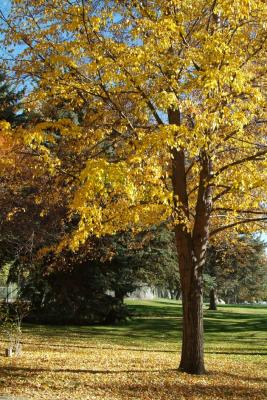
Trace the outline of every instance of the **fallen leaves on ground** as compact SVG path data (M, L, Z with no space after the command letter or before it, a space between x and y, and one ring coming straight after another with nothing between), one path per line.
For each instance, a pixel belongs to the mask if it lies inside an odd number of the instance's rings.
M22 356L15 358L6 358L1 355L0 386L0 394L23 396L28 399L92 400L96 399L109 400L124 400L128 399L153 400L181 400L185 399L194 400L222 400L226 399L239 400L263 400L267 394L264 379L266 373L264 355L250 354L242 354L242 350L235 354L223 354L223 348L219 349L221 354L208 353L206 357L206 363L208 374L203 376L191 376L187 374L177 372L179 353L178 345L170 347L169 343L143 347L127 345L123 346L112 343L104 343L84 328L80 332L78 327L73 335L67 328L65 333L59 334L56 329L50 328L50 335L42 337L41 332L37 333L36 328L30 328L24 338L23 351ZM3 356L6 344L2 341L0 350Z

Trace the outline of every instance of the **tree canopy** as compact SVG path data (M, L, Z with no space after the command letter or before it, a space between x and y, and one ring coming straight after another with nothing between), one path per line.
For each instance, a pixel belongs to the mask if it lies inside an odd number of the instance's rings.
M7 47L19 45L10 66L19 81L32 80L32 89L26 100L29 108L42 110L43 106L64 107L70 111L83 110L83 122L69 118L48 119L16 132L48 164L51 173L65 174L71 215L78 221L64 242L75 250L92 235L100 236L130 229L135 232L165 221L174 227L179 258L184 314L182 357L180 367L183 372L203 373L202 274L208 242L213 236L229 229L245 232L261 229L266 221L266 134L264 127L266 120L266 2L259 0L220 0L180 1L124 1L14 0L9 18L2 15L2 31L5 35L4 43ZM62 164L61 148L68 149L80 160L79 166L70 166L68 151Z
M154 2L94 2L43 1L33 2L21 0L15 2L8 21L6 44L23 43L23 49L18 56L15 68L21 78L34 77L37 84L29 95L34 108L46 101L55 106L63 102L71 110L81 107L86 108L86 125L79 126L63 119L53 126L62 133L57 137L47 134L52 125L51 120L34 127L28 135L30 143L63 140L71 135L77 138L77 151L86 151L86 164L79 176L80 184L72 203L72 209L81 215L79 227L73 240L74 248L91 233L104 234L135 226L142 227L174 216L174 220L192 232L197 216L197 202L204 180L212 192L212 235L229 225L238 227L241 222L253 223L263 216L257 214L263 206L266 163L266 146L263 125L265 116L264 55L266 40L265 14L267 6L261 1L237 1L234 5L227 1L210 2L200 1L194 6L190 1ZM171 158L183 148L186 183L186 196L172 190L171 179ZM179 109L179 123L166 120ZM203 177L203 164L210 164Z

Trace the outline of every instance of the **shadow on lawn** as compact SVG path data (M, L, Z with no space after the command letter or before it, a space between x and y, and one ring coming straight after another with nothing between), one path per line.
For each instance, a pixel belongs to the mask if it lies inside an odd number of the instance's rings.
M115 352L119 351L136 352L140 352L161 353L176 353L180 351L180 349L173 350L163 349L149 348L145 348L139 347L141 348L127 346L123 347L101 346L97 346L68 344L50 344L39 342L35 342L34 346L35 346L38 351L39 346L40 347L45 347L46 349L53 348L65 348L69 349L73 348L82 349L87 349L100 350L98 351L104 350L115 351ZM32 345L32 342L22 341L22 345ZM31 351L34 350L33 348Z
M147 398L155 400L169 399L168 400L201 398L206 399L213 399L218 398L222 400L233 398L243 400L247 398L258 400L265 398L265 393L263 387L250 386L249 383L256 383L263 384L265 379L238 374L219 372L207 374L204 381L204 377L190 376L190 383L185 383L186 374L181 374L176 370L172 369L130 370L105 370L61 369L54 369L38 368L34 369L22 367L10 366L1 370L1 376L12 378L12 381L26 377L30 384L30 379L43 372L79 374L98 375L115 375L130 374L129 381L126 382L116 377L112 383L96 380L82 381L82 386L87 391L90 387L91 392L102 390L107 394L112 394L112 398L120 399L131 398ZM147 376L143 382L144 374ZM219 383L214 383L216 379Z
M256 356L261 355L259 356L266 355L267 355L267 352L260 349L258 351L254 349L252 350L254 351L243 351L239 349L236 351L232 349L229 349L229 351L205 351L206 354L210 354L227 355L245 355Z
M159 319L151 317L147 319L137 318L133 321L126 322L126 323L108 327L99 326L77 327L62 326L58 327L50 326L42 326L41 331L32 326L30 330L31 335L43 338L51 338L64 337L74 341L82 339L90 339L93 337L98 339L102 339L110 341L114 339L121 339L121 343L125 343L125 339L155 340L177 340L181 335L181 322L176 319ZM27 328L26 323L25 326Z
M124 343L132 339L148 341L166 341L175 342L181 339L182 332L181 319L175 318L157 319L151 317L146 319L138 318L127 323L109 327L104 327L100 326L96 327L67 327L69 326L54 327L44 326L41 331L30 329L30 334L42 338L52 338L54 339L63 337L75 341L94 338L113 342L115 341ZM208 338L209 334L216 334L216 341L227 340L221 334L246 334L246 332L263 332L267 331L267 324L263 318L245 319L240 320L237 313L236 320L227 320L226 315L223 320L214 315L212 319L205 319L204 324L206 337ZM248 343L255 340L254 336L250 338L246 337L236 337L237 341L244 339ZM258 338L257 341L265 341L265 338ZM209 340L215 340L212 336Z
M88 374L102 374L106 375L113 374L126 374L130 373L131 374L158 373L177 372L177 369L169 369L161 370L157 369L141 370L136 369L122 370L105 370L83 369L57 368L51 369L44 368L40 368L18 367L13 366L11 367L6 367L1 370L1 374L21 377L24 376L29 376L28 373L31 375L35 375L39 373L45 372L79 374L83 373Z
M39 347L45 347L46 349L53 348L62 348L69 349L74 348L79 349L98 350L121 351L133 352L164 353L169 353L176 354L182 351L180 347L174 350L153 348L132 347L126 346L122 347L102 346L96 346L73 344L49 344L41 342L35 342L35 346L38 350ZM210 349L209 350L205 350L205 354L210 354L233 355L267 355L267 351L263 348L247 348L246 346L246 351L242 351L242 349L238 348L232 348L232 347L227 350L221 351L216 350L214 351ZM22 345L32 345L32 342L22 341Z
M225 332L225 333L253 331L267 331L267 323L262 319L253 319L252 321L247 319L240 320L239 318L236 318L236 321L230 320L232 321L221 321L215 318L212 320L204 320L204 328L206 332Z
M94 389L103 389L108 393L112 393L115 399L132 398L136 399L171 400L184 399L189 400L198 398L199 399L213 399L228 400L232 398L239 400L243 400L249 398L256 400L262 400L265 395L262 389L246 387L236 384L231 386L220 384L214 386L210 385L193 383L187 384L173 382L162 385L159 378L159 383L150 383L146 384L140 383L125 384L121 383L115 387L112 385L101 385L93 386ZM92 388L91 384L86 386L91 388Z
M89 374L95 375L96 374L102 374L106 375L115 374L113 375L120 374L153 374L158 373L163 379L166 375L173 374L178 380L183 376L190 376L194 378L201 378L196 375L189 375L179 372L177 368L154 369L118 369L112 370L84 369L62 368L36 368L13 366L6 366L1 369L0 375L8 375L14 377L20 377L34 375L41 373L45 373L50 372L54 373ZM239 381L239 380L254 382L267 382L266 378L260 377L256 377L233 373L216 371L217 372L208 372L204 375L202 377L213 378L220 377L220 379L229 378Z
M132 316L138 317L142 316L146 316L147 317L153 315L155 318L155 316L168 317L181 317L182 315L182 309L180 305L176 304L171 304L167 302L155 301L153 301L153 305L145 304L127 305L128 308ZM155 306L155 303L160 305Z
M51 347L95 348L94 343L104 344L116 345L131 351L133 347L142 348L149 347L144 351L155 351L151 347L160 347L163 343L169 345L170 349L155 350L162 352L172 352L172 348L180 344L182 332L181 306L177 304L172 304L160 302L156 305L144 304L130 305L129 307L134 317L130 320L114 326L47 326L29 325L25 325L26 330L39 342L43 341L43 345ZM228 312L226 307L223 312L221 308L217 311L205 311L205 337L208 353L215 354L266 355L266 350L263 346L267 338L255 337L259 333L267 331L267 321L264 314L248 313ZM213 344L220 344L220 349ZM139 351L138 348L132 351Z

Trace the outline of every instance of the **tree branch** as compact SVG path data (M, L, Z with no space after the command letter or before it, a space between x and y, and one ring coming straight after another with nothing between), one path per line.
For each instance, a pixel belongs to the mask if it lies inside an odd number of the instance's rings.
M256 160L260 157L266 154L267 154L267 150L263 150L258 152L253 155L237 160L231 163L224 166L214 173L213 177L216 177L224 171L231 167L244 163L249 161Z
M254 222L265 221L267 222L267 217L264 217L260 218L250 218L242 220L243 221L238 221L234 223L227 225L222 226L214 230L210 233L210 237L214 236L215 235L220 232L233 227L243 224Z

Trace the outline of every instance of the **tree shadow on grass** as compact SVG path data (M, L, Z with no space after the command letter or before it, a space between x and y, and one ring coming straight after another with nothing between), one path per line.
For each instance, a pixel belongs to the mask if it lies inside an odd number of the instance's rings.
M158 373L163 377L171 373L175 375L179 380L179 377L183 376L200 377L196 375L189 375L179 372L177 368L173 368L155 369L135 369L131 368L127 369L90 369L68 368L35 368L15 366L6 366L1 369L0 375L6 375L17 376L22 377L24 373L24 375L29 376L29 374L35 375L41 373L46 373L51 372L55 373L86 374L99 374L108 375L112 374L116 375L123 374L145 374L143 373L152 374ZM207 379L216 377L225 378L231 378L236 380L240 380L254 382L267 382L267 378L261 377L248 376L238 373L233 373L221 371L207 371L206 375Z
M82 374L80 373L89 374L94 374L92 375L99 374L108 375L113 374L117 375L118 374L131 374L158 373L177 372L177 369L167 369L163 370L157 369L124 369L108 370L86 369L59 368L40 368L20 367L12 366L10 367L6 367L2 369L0 375L7 375L23 377L24 376L34 375L45 372L61 373Z
M112 392L112 398L121 399L128 398L162 400L192 399L196 398L205 399L215 399L228 400L232 398L243 400L247 398L262 400L266 396L263 386L250 386L249 383L253 383L264 384L264 378L247 376L242 374L238 374L219 372L207 374L205 380L200 377L195 377L191 376L188 384L184 382L187 374L180 374L177 370L171 369L153 369L149 370L145 369L113 370L75 369L64 368L56 369L37 368L33 369L24 367L10 366L1 370L1 376L5 376L13 379L26 377L28 379L41 373L60 373L102 375L116 375L129 374L129 380L125 382L118 377L111 382L95 380L82 383L84 389L92 391L104 390L107 394ZM146 379L142 380L145 374L147 374ZM246 383L240 383L241 381Z
M180 317L182 314L182 310L181 305L161 302L153 301L153 305L145 304L141 304L127 305L128 308L132 316L136 317L143 316L147 316L154 315L152 316L171 317ZM156 307L155 304L159 304Z
M133 347L126 346L122 347L103 346L99 346L76 344L69 344L71 343L61 344L49 343L49 344L41 342L35 342L35 348L44 347L47 349L51 348L67 349L73 349L71 348L79 349L98 350L121 351L134 352L157 353L165 353L176 354L181 351L181 347L177 346L174 350L166 349L153 348ZM256 347L248 348L246 347L244 352L241 348L232 348L232 347L227 350L216 350L208 349L210 350L205 350L205 354L233 355L252 355L250 356L259 355L267 355L267 352L265 348L254 348ZM32 342L22 341L22 345L32 345Z
M134 383L130 385L121 383L120 385L112 386L114 385L101 386L103 385L93 386L96 389L103 389L106 391L112 392L112 395L117 399L129 398L140 399L167 400L187 399L189 400L198 398L199 399L211 400L215 399L226 400L233 398L236 400L243 400L247 398L261 400L265 398L265 393L263 389L245 387L241 385L232 385L230 386L221 384L212 386L200 384L195 384L169 383L163 386L159 379L159 383L143 384ZM92 388L91 384L86 386L91 388Z
M246 352L241 350L239 351L234 351L228 350L230 351L207 351L204 353L209 354L226 355L243 355L258 356L267 355L267 352L262 351L256 352Z
M120 346L122 350L137 351L176 353L181 341L182 330L180 317L181 307L170 306L159 301L159 306L151 305L134 305L130 306L138 316L125 323L112 326L46 326L26 325L26 329L36 341L49 348L67 348L87 349L98 348L95 343L99 344L101 348L106 349L110 345L111 350L113 345ZM206 354L245 355L249 356L266 355L266 349L263 344L266 338L260 337L267 329L265 315L243 313L231 312L226 309L225 311L205 312L205 338L207 346ZM155 348L162 346L162 342L167 344L169 349L163 348L159 350ZM144 350L145 346L149 348Z
M65 348L69 349L74 348L80 349L97 350L123 351L132 352L140 352L161 353L176 353L180 351L180 349L176 348L175 350L161 349L154 348L130 347L126 346L122 347L102 346L78 345L72 344L65 343L67 344L50 344L39 342L35 342L34 345L37 349L40 347L45 347L46 349L53 348ZM22 341L21 342L22 345L32 345L32 342Z
M226 378L225 377L229 378L234 379L237 381L241 380L249 382L254 382L267 383L267 379L263 377L247 376L245 374L245 376L228 372L215 371L217 372L215 374L211 373L210 375L214 375L219 376L222 378Z
M182 321L181 316L174 307L160 307L142 305L138 306L132 306L136 311L135 319L113 326L84 326L80 327L74 326L37 326L27 325L34 336L48 337L67 336L74 339L77 334L81 338L87 339L93 336L111 338L116 337L133 337L137 338L147 337L154 339L158 339L163 333L169 338L178 338L181 333L181 329ZM265 332L267 329L267 320L264 315L244 314L215 311L206 313L204 321L205 331L207 334L236 333L240 334L250 331L259 332Z
M204 319L204 327L206 332L225 332L225 333L253 331L261 331L265 332L267 329L267 322L262 318L240 318L236 315L236 320L229 320L217 318L212 319Z
M33 329L29 326L31 335L42 338L53 338L62 337L74 340L98 338L110 341L116 339L121 340L122 344L125 343L125 339L150 340L162 340L163 336L165 341L166 339L177 340L181 334L181 321L176 318L172 318L160 319L151 317L147 319L137 318L133 321L120 325L108 327L101 326L95 327L66 327L40 326L39 329ZM28 328L26 324L24 328Z

